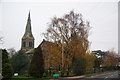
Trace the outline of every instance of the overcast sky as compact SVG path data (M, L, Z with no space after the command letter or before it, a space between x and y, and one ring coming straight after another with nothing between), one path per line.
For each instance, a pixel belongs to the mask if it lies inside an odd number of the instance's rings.
M89 21L92 28L90 32L89 41L91 42L91 46L90 49L93 50L102 50L104 51L109 50L114 48L115 51L118 51L118 0L105 0L105 3L103 0L100 2L99 0L97 1L82 1L74 0L76 1L70 0L61 0L58 2L54 0L50 1L45 0L41 1L36 1L30 0L31 2L25 1L27 2L16 0L1 0L0 5L0 36L4 37L3 38L3 44L0 44L0 47L3 48L9 49L10 48L14 48L18 51L21 47L21 39L25 31L29 10L30 10L31 16L32 32L35 39L35 47L37 47L41 42L44 38L44 37L42 34L44 31L45 33L48 26L48 24L54 16L61 17L66 13L68 13L72 10L83 15L83 19Z

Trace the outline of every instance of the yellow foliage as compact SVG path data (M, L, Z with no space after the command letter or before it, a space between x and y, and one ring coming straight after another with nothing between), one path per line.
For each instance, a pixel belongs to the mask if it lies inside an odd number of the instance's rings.
M85 56L87 63L86 70L88 71L92 69L94 65L94 62L95 58L93 54L94 53L86 53Z
M103 60L103 66L109 67L110 66L116 66L118 63L117 56L115 52L111 51L110 51L106 54L108 55L104 57Z

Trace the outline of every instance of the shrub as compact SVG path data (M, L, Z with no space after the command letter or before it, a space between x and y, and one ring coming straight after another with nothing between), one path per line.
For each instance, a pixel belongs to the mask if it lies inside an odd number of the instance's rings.
M83 75L86 71L86 59L83 57L78 58L80 59L74 59L73 64L73 72L77 75Z
M7 51L5 50L6 49L2 50L2 76L5 78L11 78L13 74L13 72L11 64L9 60Z
M38 48L36 48L31 62L29 70L29 75L36 78L40 78L43 77L44 69L44 62L42 52L40 45Z

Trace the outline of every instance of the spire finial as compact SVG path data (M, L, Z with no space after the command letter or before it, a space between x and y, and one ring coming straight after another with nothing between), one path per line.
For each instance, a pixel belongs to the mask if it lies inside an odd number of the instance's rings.
M28 18L30 21L30 9L29 12Z

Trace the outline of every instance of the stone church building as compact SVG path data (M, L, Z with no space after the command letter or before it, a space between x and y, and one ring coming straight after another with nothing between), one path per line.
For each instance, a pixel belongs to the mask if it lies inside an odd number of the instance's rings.
M21 43L21 50L25 51L26 53L30 58L31 59L34 53L35 48L34 47L34 41L35 41L34 37L32 33L32 28L31 23L30 12L29 12L26 26L25 32L22 38ZM42 51L44 59L44 61L46 61L48 54L50 54L50 51L48 49L55 44L51 43L53 42L45 41L43 38L43 40L40 44L39 46L41 46ZM45 68L47 71L50 67L49 63L47 63L45 62Z

